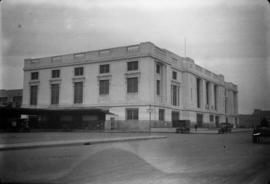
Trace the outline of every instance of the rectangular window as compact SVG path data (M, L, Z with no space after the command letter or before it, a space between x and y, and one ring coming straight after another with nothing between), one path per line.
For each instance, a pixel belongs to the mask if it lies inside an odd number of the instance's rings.
M206 104L209 104L209 82L206 82Z
M165 118L165 110L163 109L159 109L159 119L160 121L164 121L165 120L164 116Z
M160 95L160 80L155 81L157 82L156 85L157 85L156 88L157 86L156 90L156 94L159 95Z
M200 80L198 77L197 79L196 85L197 89L197 107L200 108L201 106L200 99L201 101L200 96L200 92L201 94L200 89Z
M217 85L214 85L214 109L217 110Z
M100 65L100 73L109 73L110 71L110 65L108 64L103 64L105 65Z
M214 116L212 115L211 114L209 120L210 118L210 122L213 122L214 120Z
M160 68L161 68L160 64L156 64L156 73L159 74L160 74Z
M59 104L59 84L51 84L51 104Z
M60 70L52 70L51 77L54 78L59 78L60 76Z
M138 120L139 114L138 113L138 109L126 109L126 120Z
M177 80L177 73L178 72L174 71L172 73L172 78L175 80Z
M31 75L31 80L38 80L39 76L39 73L37 72L32 72Z
M75 82L74 85L74 104L79 104L83 102L83 82Z
M180 88L179 90L180 87L176 85L171 85L171 102L173 106L179 106L179 94Z
M99 83L99 94L102 95L108 95L109 93L109 80L100 80Z
M83 69L85 68L81 67L76 67L78 68L74 68L74 75L76 76L80 76L84 75L84 70Z
M127 71L139 70L138 69L138 61L131 61L133 62L128 62L127 65Z
M30 105L37 105L38 91L38 86L31 86L30 89Z
M6 104L7 104L8 100L8 97L0 97L0 104L3 104L1 105Z
M138 78L136 77L132 77L134 78L127 78L127 93L137 93L138 91Z

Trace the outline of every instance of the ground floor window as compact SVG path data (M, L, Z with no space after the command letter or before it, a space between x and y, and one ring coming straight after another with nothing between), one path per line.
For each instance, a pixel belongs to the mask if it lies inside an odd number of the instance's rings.
M214 120L214 116L212 115L210 115L210 122L213 122Z
M131 109L126 109L126 120L138 120L139 114L138 109L137 108L133 108Z
M177 111L172 111L171 117L172 121L176 121L179 120L179 112Z
M165 110L163 109L159 109L159 119L160 121L164 121L165 119Z

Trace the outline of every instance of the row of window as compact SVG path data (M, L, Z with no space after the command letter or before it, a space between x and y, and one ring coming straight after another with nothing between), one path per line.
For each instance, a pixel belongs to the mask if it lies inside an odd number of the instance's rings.
M157 63L156 66L156 73L159 74L161 73L161 64ZM177 80L177 72L176 71L172 71L172 79Z
M131 71L138 70L138 61L132 61L127 63L127 71ZM102 74L106 73L110 73L110 65L108 64L103 64L99 66L99 73ZM77 67L75 68L74 69L74 76L83 76L84 74L84 68L82 67ZM56 70L52 70L51 73L51 77L54 78L59 78L60 76L60 70L58 69ZM31 75L31 80L38 80L39 78L39 72L32 72Z
M139 118L139 112L138 108L129 108L131 109L126 109L126 120L138 120ZM164 121L165 119L165 109L159 109L159 119L160 121Z
M74 82L74 103L76 104L83 103L83 82ZM138 77L133 77L131 78L127 78L127 93L137 93L138 91ZM51 104L59 104L60 84L51 84ZM30 105L37 105L38 90L38 86L36 85L32 85L30 88ZM109 80L99 80L99 94L102 95L108 95L109 93Z

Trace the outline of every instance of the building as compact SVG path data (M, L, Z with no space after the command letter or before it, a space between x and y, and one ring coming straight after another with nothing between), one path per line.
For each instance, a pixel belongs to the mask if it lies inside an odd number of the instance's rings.
M30 108L46 108L51 109L72 108L76 109L85 108L94 108L107 109L113 114L106 117L105 129L122 129L143 130L147 131L154 127L172 127L172 121L181 120L190 120L192 124L198 124L199 127L216 127L221 122L228 122L236 125L238 122L238 93L236 84L224 82L224 76L215 74L195 64L193 60L187 57L181 57L165 49L161 49L150 42L145 42L135 45L63 55L32 59L25 59L24 70L23 107ZM95 117L83 115L73 123L80 121L89 121L95 119ZM72 121L73 117L67 115L59 117L59 121L68 120Z
M269 123L270 121L270 111L268 110L266 110L254 109L254 112L251 114L239 114L239 126L245 128L253 128L259 125L260 125L261 121L265 118Z
M0 106L5 106L20 107L22 103L22 91L24 90L20 89L6 90L2 89L1 91L0 89Z

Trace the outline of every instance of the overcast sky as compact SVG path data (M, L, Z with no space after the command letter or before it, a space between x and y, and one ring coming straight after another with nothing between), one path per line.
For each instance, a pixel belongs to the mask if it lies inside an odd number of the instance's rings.
M232 82L238 85L239 93L239 113L251 113L254 108L270 109L270 4L265 0L147 0L36 0L1 0L1 7L2 33L0 67L0 89L14 89L23 87L23 58L32 58L99 49L134 44L146 41L150 41L160 47L174 52L179 55L184 56L184 37L187 41L187 56L194 59L196 63L218 74L223 74L226 81Z

